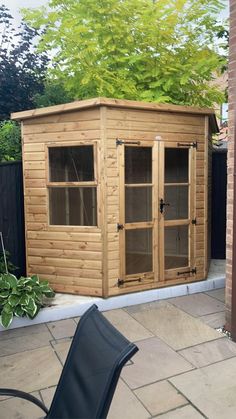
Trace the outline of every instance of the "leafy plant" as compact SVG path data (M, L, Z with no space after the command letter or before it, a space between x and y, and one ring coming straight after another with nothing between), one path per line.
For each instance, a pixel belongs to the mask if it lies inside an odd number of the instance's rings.
M55 80L48 79L45 83L43 93L37 93L34 97L34 102L36 107L38 108L60 104L70 102L74 100L73 96L66 91L62 83Z
M13 274L8 273L0 275L0 321L3 327L6 328L11 324L14 316L21 317L27 316L28 318L32 319L39 313L40 308L44 306L44 297L53 298L55 294L48 284L48 281L40 281L37 275L34 275L30 277L22 277L18 280Z
M8 271L13 272L18 268L10 261L10 253L7 251L5 251L6 260L7 266ZM0 275L4 273L6 273L6 268L4 256L3 252L0 252Z
M14 121L2 121L0 124L0 162L19 160L21 160L21 134L20 125Z
M219 19L220 12L225 6L226 0L99 0L50 0L49 4L40 8L23 11L25 19L30 26L40 30L39 53L46 52L51 58L51 64L47 71L75 98L84 99L89 97L102 96L159 102L207 106L224 101L224 95L213 82L227 62L221 51L227 43L227 27L222 25Z

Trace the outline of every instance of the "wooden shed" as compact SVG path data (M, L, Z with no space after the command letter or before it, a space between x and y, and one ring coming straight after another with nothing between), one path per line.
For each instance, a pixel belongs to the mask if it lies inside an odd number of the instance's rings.
M11 117L22 122L25 208L27 268L28 275L36 273L48 280L56 291L104 297L206 279L208 271L210 242L209 201L211 165L211 134L218 131L214 110L200 108L101 98L97 98L44 108L15 113Z

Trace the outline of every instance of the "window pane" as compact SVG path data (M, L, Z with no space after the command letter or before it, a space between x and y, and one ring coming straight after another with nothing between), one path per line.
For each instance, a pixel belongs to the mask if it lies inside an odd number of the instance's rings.
M152 187L125 187L125 223L137 222L152 221Z
M64 225L97 226L97 205L96 188L83 188L71 187L67 188L61 187L63 188L49 188L50 217L50 225Z
M94 165L93 146L75 146L71 147L49 147L49 177L51 182L73 182L94 181Z
M165 148L165 183L183 183L188 182L189 177L188 170L189 172L188 165L189 165L188 160L189 150L187 149Z
M165 227L165 269L171 269L183 267L188 266L189 262L188 261L188 226L178 226L176 227Z
M152 240L152 229L147 229L126 230L125 233L126 241L125 239L126 247L126 275L147 272L152 272L153 268L152 257L152 247L153 249Z
M152 147L125 147L125 184L146 183L152 183Z
M188 219L188 193L189 187L187 186L165 186L165 203L169 203L169 206L165 206L165 220Z

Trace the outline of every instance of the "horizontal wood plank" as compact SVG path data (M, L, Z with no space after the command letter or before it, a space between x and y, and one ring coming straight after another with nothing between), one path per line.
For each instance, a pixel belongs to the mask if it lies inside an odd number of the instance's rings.
M83 253L86 255L87 252L91 253L96 252L101 252L102 248L102 244L101 241L97 242L89 242L81 241L83 242L71 241L64 241L48 239L29 239L28 242L28 247L31 248L39 249L39 252L41 252L40 248L41 249L56 249L60 250L76 252L78 251Z
M78 278L93 278L97 279L102 278L102 272L98 270L84 269L75 268L71 267L61 267L49 266L32 264L28 264L28 267L30 271L36 272L40 275L42 274L47 275L47 274L63 276L75 276Z
M98 120L87 120L89 121L71 122L64 122L50 123L46 123L42 124L42 123L32 125L28 125L24 126L24 135L34 134L55 133L61 132L61 133L65 132L69 132L89 130L99 130L100 128L100 121Z
M73 141L77 141L79 142L85 140L99 140L100 138L100 130L91 130L87 131L66 132L56 133L50 133L34 134L24 135L24 142L27 143L32 143L41 141L43 143L63 142L68 142ZM29 158L25 158L25 160L33 160L28 157ZM41 158L36 159L35 157L34 160L41 160Z

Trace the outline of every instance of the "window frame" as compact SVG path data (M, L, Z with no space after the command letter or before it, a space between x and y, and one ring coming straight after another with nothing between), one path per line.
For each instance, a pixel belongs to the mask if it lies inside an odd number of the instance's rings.
M98 202L99 196L98 186L99 184L98 180L97 165L97 142L85 141L80 143L76 142L66 142L46 144L46 153L45 157L46 169L46 181L47 195L48 221L48 227L50 230L57 231L65 230L76 231L78 230L83 231L97 231L100 225L99 210L99 206ZM50 224L50 205L49 192L50 188L67 188L70 187L81 187L87 188L92 187L96 188L97 202L96 213L97 217L97 224L92 226L76 225L64 225ZM57 182L50 182L49 149L54 148L61 147L82 147L84 146L93 146L93 157L94 181L83 181L77 182L73 181Z

